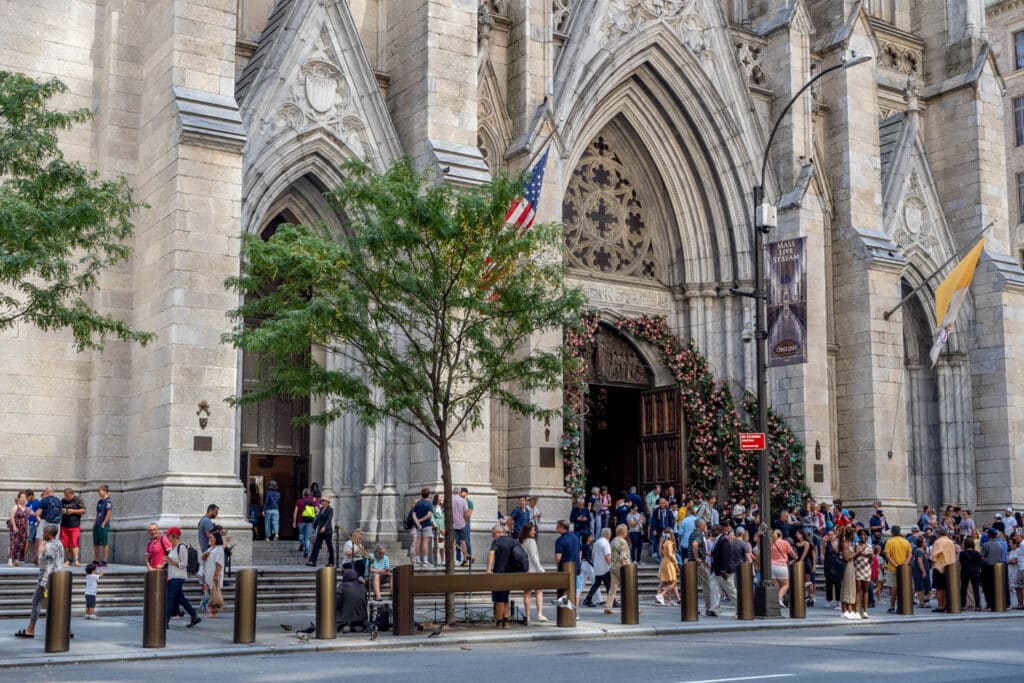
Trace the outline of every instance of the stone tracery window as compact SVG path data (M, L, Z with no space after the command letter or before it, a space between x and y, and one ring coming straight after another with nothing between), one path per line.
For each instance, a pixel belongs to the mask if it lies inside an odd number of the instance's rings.
M614 147L615 140L606 134L601 134L589 145L573 173L563 203L566 257L569 267L596 272L656 281L660 268L651 240L651 233L641 193Z

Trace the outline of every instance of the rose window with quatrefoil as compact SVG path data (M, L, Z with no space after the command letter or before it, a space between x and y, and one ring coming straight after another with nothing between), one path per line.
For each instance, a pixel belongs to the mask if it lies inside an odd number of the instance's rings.
M641 190L636 186L614 147L614 138L604 134L597 137L588 147L574 171L563 201L563 217L566 256L569 267L593 272L651 280L658 280L659 265L651 241Z

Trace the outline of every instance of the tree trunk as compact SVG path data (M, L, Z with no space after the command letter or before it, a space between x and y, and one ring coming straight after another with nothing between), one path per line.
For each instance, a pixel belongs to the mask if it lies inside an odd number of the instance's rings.
M445 435L441 440L439 447L439 456L441 464L442 473L444 524L444 555L445 575L454 574L455 547L452 514L452 501L453 489L448 439ZM455 621L455 593L445 593L445 623L451 626Z

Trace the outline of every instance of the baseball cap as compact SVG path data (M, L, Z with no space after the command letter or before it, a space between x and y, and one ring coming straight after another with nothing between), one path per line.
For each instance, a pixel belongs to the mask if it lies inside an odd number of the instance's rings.
M918 526L916 525L912 525L911 530L911 532L919 532L920 530Z
M998 513L997 512L994 516L995 519L999 520L1003 519L1003 518L1002 514Z
M179 537L181 536L181 532L180 528L176 527L171 527L167 530L166 535Z
M1004 509L1006 513L1013 513L1013 509L1012 507L1008 507Z

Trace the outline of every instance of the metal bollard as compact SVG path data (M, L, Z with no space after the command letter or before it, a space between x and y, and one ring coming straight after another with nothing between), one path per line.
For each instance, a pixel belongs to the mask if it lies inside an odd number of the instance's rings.
M737 599L737 620L754 620L754 604L753 563L749 562L744 562L739 565L735 575Z
M897 604L898 614L903 615L914 615L914 603L912 571L912 567L908 563L897 567Z
M790 604L789 610L790 614L790 618L799 619L806 618L805 589L804 583L805 579L805 568L804 563L797 561L789 566L790 588L789 594Z
M143 648L162 648L166 646L166 635L167 619L166 610L167 588L167 572L165 568L147 571L144 584L143 644Z
M317 570L316 587L316 635L318 639L333 639L337 637L336 592L337 588L336 583L337 572L334 566L326 566Z
M695 562L687 561L681 567L681 578L682 582L681 589L681 620L687 622L694 622L698 621L699 610L698 607L698 594L697 565Z
M946 612L950 614L960 614L962 610L960 589L961 583L961 574L959 562L953 562L945 567L945 577L946 587L945 591L946 599Z
M391 577L393 628L394 634L400 636L412 635L414 629L413 596L411 590L414 571L413 564L404 564L393 568Z
M559 571L568 573L569 587L568 591L561 589L557 592L560 603L564 596L571 607L558 607L556 610L556 622L558 627L576 627L576 566L574 562L564 562L559 565Z
M70 645L71 602L72 590L72 572L68 570L63 570L52 573L49 578L48 591L48 599L46 607L46 633L45 652L49 653L68 652Z
M620 568L620 573L622 589L621 606L621 624L628 625L639 625L638 573L636 564L631 563Z
M993 603L990 607L993 612L1005 612L1007 608L1007 564L1000 562L993 565L992 579L993 583L992 593L993 595Z
M257 596L257 570L253 568L245 568L238 571L235 580L234 643L243 644L255 643Z

